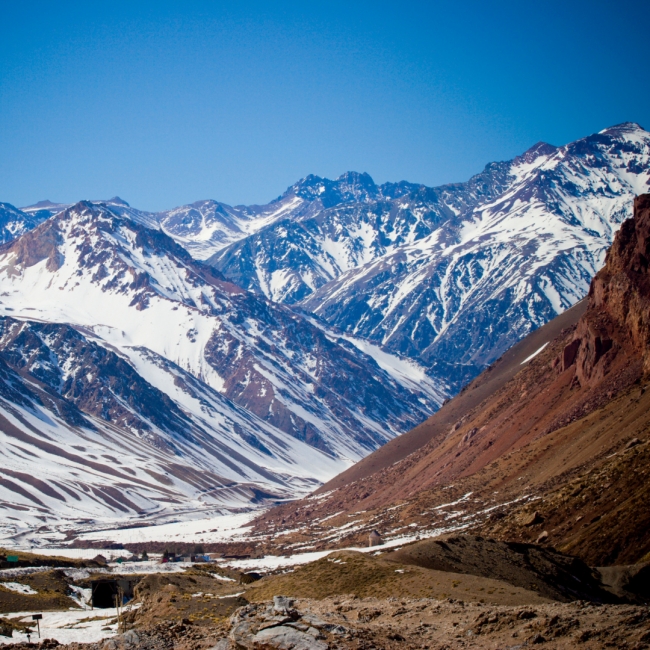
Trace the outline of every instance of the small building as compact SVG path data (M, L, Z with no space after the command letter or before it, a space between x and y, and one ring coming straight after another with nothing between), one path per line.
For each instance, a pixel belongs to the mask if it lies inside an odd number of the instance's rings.
M93 561L101 565L105 565L109 562L108 561L106 557L100 554L99 554L93 558Z
M375 530L373 530L369 535L369 547L371 547L383 545L383 541L381 535Z

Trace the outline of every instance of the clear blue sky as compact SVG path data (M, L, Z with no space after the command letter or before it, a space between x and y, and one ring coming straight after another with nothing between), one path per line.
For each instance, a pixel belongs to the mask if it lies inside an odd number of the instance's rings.
M119 195L138 208L158 210L208 197L233 203L268 202L309 172L333 178L348 170L367 171L379 182L405 179L430 185L465 180L490 161L511 158L540 140L560 145L622 121L635 121L650 129L650 94L647 27L650 22L649 1L441 2L199 2L131 1L37 2L0 0L0 200L23 206L44 198L66 202Z

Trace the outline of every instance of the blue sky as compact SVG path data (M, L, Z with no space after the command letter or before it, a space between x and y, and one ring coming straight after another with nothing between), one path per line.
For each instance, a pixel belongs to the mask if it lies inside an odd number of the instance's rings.
M649 2L359 2L119 2L20 2L0 0L0 200L23 206L41 199L66 202L119 195L138 208L158 210L209 197L233 203L266 203L309 172L333 178L348 170L367 171L377 182L405 180L433 185L465 180L492 161L512 158L540 140L560 145L622 121L635 121L650 129L647 39L645 32L650 16Z

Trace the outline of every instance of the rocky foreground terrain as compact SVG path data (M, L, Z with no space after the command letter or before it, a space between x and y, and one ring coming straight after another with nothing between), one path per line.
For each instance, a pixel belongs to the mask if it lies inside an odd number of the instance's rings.
M650 647L649 564L595 570L577 559L539 545L506 543L467 534L423 540L396 550L336 551L314 562L273 571L261 578L216 565L198 565L184 572L136 576L135 598L117 618L114 610L87 611L77 626L101 618L106 637L98 642L60 645L53 639L25 644L27 627L35 627L30 614L16 614L17 597L22 612L65 608L68 595L106 574L93 574L93 567L72 571L55 570L8 578L33 588L33 595L8 593L0 576L0 637L6 648L59 648L67 650L306 650L422 648L439 650L461 648L522 648L537 644L545 648L628 648L638 650Z
M201 649L228 650L242 649L321 650L346 648L362 650L403 648L448 650L460 648L522 648L537 645L547 649L648 648L650 640L650 613L646 607L596 604L584 602L565 604L554 603L536 606L493 606L450 599L439 601L428 599L389 599L338 597L321 600L294 600L279 596L268 602L249 604L238 609L227 621L211 626L194 625L189 619L162 621L142 629L132 630L97 644L74 644L64 647L70 650L197 650ZM10 644L6 648L64 648L53 641L43 641L39 644Z

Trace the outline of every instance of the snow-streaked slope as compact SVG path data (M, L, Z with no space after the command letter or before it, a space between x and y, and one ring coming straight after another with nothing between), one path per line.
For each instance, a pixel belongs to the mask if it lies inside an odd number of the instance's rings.
M8 203L0 203L0 245L11 241L35 227L44 220L44 217L28 213L18 209Z
M286 196L266 206L240 206L234 207L212 200L200 201L156 214L157 218L162 229L190 252L194 258L203 260L211 256L218 250L253 233L271 223L287 215L300 211L306 201L296 196Z
M352 336L370 340L385 349L405 355L432 367L432 374L450 377L456 389L527 333L554 317L586 294L591 278L603 263L605 252L621 222L631 214L633 196L650 189L650 134L634 124L624 124L560 148L539 147L508 164L508 185L494 198L483 200L466 212L442 222L440 227L418 241L408 242L370 262L347 271L304 298L300 305Z
M466 183L433 188L405 182L376 185L368 175L351 172L334 181L309 177L287 191L314 201L308 210L290 214L214 254L208 262L242 287L258 292L275 301L293 304L305 299L315 291L346 272L372 262L423 239L478 203L498 196L510 184L509 163L491 163L484 171ZM554 149L546 145L538 145L538 149Z
M79 325L138 364L142 347L177 366L283 432L348 463L358 459L383 442L423 420L445 396L442 389L433 400L430 391L414 391L400 383L352 344L333 340L297 313L247 292L223 280L216 271L193 260L188 253L160 230L152 230L117 215L105 206L83 202L54 217L13 243L0 257L0 312L36 319Z
M39 540L61 541L67 529L90 530L133 522L147 523L200 517L306 493L348 464L279 431L148 349L133 350L135 364L69 325L0 318L0 442L3 451L0 472L0 539L24 543L37 527ZM155 379L158 388L143 377Z

